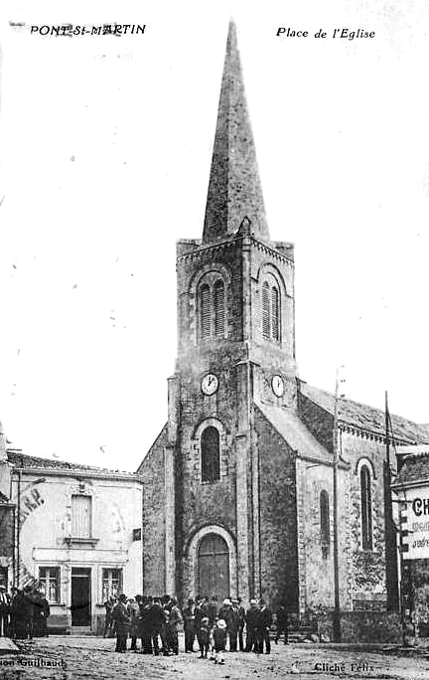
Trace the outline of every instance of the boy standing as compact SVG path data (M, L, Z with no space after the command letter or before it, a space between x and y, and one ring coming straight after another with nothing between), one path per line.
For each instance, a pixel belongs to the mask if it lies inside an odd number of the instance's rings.
M219 619L216 624L213 631L214 646L215 652L215 663L220 664L224 664L224 654L226 645L227 631L227 624L223 619Z
M209 625L209 621L208 617L203 617L200 625L198 629L197 634L198 641L200 648L200 658L207 658L207 656L209 649L210 632Z

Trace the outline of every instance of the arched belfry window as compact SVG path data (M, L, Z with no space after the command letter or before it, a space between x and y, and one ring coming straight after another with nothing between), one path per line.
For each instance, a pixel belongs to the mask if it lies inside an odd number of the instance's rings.
M204 282L199 285L198 292L199 323L198 334L199 339L203 340L215 337L224 337L226 329L226 294L225 285L223 279L219 278L219 274L211 272L204 278Z
M276 284L271 285L265 280L262 287L262 334L264 338L278 341L281 339L280 326L280 291Z
M373 546L372 521L372 509L371 486L371 474L368 465L362 465L360 473L361 510L362 549L367 550L372 550Z
M215 283L213 289L214 311L214 334L217 336L221 336L224 334L225 318L225 289L224 284L222 280L218 279Z
M320 494L320 531L322 551L322 555L325 560L329 554L330 544L330 523L329 500L329 496L326 490L322 490Z
M199 290L199 298L200 320L200 335L202 339L210 337L211 333L211 295L210 288L208 284L203 284Z
M220 479L220 440L218 428L212 426L208 426L203 431L201 435L201 482L213 482Z
M267 282L264 282L262 290L262 324L263 336L266 338L270 338L271 319L270 308L269 285Z
M280 325L279 327L280 319L279 292L279 291L276 287L272 287L271 292L271 309L272 331L272 338L278 341L280 338Z

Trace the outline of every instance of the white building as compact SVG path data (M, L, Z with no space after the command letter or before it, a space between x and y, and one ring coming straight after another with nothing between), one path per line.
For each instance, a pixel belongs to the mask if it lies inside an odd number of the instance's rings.
M142 482L137 474L110 470L27 456L15 451L8 451L9 461L13 464L12 479L12 498L16 505L18 521L15 542L15 582L18 588L37 581L46 593L51 607L50 628L84 632L101 632L105 611L103 604L109 595L122 591L132 596L142 591L141 525L142 521Z

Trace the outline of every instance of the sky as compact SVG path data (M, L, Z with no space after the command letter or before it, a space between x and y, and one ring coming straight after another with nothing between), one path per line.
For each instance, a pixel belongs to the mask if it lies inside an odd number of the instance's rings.
M175 241L201 237L228 23L231 15L235 21L271 239L295 242L296 266L296 335L299 376L311 384L333 391L336 367L342 366L345 396L382 408L387 389L391 411L429 424L427 340L427 273L429 193L429 5L422 1L257 2L248 0L201 3L193 0L136 2L32 2L4 2L0 22L2 57L0 126L0 294L2 323L0 337L0 415L8 440L28 454L124 470L135 470L167 419L167 379L175 370L176 336ZM75 24L146 24L145 35L64 38L30 35L30 25ZM375 39L332 39L334 28L375 31ZM309 38L277 37L278 27L309 31ZM327 31L327 39L313 38L319 28Z

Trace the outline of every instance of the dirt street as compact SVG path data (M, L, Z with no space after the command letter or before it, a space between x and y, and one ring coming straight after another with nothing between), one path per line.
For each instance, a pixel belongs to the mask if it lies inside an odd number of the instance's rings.
M379 678L385 680L402 678L408 680L429 678L429 659L421 657L409 658L362 650L334 649L329 645L274 645L271 655L258 655L251 653L225 653L225 665L215 665L211 660L199 660L199 653L189 654L180 651L179 656L167 657L152 657L135 653L118 654L113 651L115 640L92 637L55 636L19 644L22 652L15 656L7 654L0 657L0 680L76 680L90 680L94 678L110 678L117 680L136 678L151 680L237 680L256 679L263 680L290 677L298 677L302 679L323 680L339 678L352 678L356 680L371 678Z

